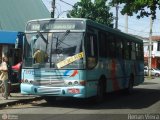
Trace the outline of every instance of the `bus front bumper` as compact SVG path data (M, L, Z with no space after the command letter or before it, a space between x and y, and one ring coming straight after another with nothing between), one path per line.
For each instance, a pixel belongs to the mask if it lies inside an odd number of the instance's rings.
M21 94L30 94L34 95L47 96L62 96L71 97L82 98L86 98L86 91L84 86L78 86L62 87L55 87L39 86L34 86L30 84L28 84L22 83L21 86Z

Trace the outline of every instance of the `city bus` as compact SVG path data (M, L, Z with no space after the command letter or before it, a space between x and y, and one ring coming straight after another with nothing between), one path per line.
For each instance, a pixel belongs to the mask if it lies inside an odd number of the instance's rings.
M60 18L56 19L50 18L48 19L43 19L31 20L27 23L25 31L25 35L23 47L23 60L21 76L21 94L29 94L41 96L48 102L52 102L58 97L88 98L95 98L100 101L103 100L106 93L112 92L120 90L124 90L130 94L134 86L143 83L144 79L144 64L143 45L143 41L137 37L132 35L126 34L120 31L95 22L91 20L82 18ZM43 51L43 54L39 54L39 62L35 62L34 53L37 49Z

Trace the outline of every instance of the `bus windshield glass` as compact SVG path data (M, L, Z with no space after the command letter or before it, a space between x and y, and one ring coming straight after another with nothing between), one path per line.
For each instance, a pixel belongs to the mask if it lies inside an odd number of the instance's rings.
M82 32L71 32L68 30L67 30L64 32L44 33L39 32L33 33L28 33L26 34L26 38L24 50L24 67L41 68L46 68L65 69L81 69L84 67L83 62L83 61L82 40L84 35L83 34Z

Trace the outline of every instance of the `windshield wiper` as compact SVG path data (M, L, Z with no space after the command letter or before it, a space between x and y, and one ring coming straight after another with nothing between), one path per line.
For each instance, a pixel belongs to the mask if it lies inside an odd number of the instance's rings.
M48 44L48 42L40 31L37 31L38 35L42 38L45 43Z
M67 30L62 36L60 40L57 38L56 45L56 50L58 46L62 43L63 43L63 42L68 34L70 33L70 30ZM69 46L71 46L65 43L63 44L65 44Z

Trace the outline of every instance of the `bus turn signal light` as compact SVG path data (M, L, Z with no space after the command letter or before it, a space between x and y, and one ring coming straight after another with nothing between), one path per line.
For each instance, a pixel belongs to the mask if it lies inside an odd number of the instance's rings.
M87 85L86 84L86 81L80 81L80 83L79 84L83 86Z

